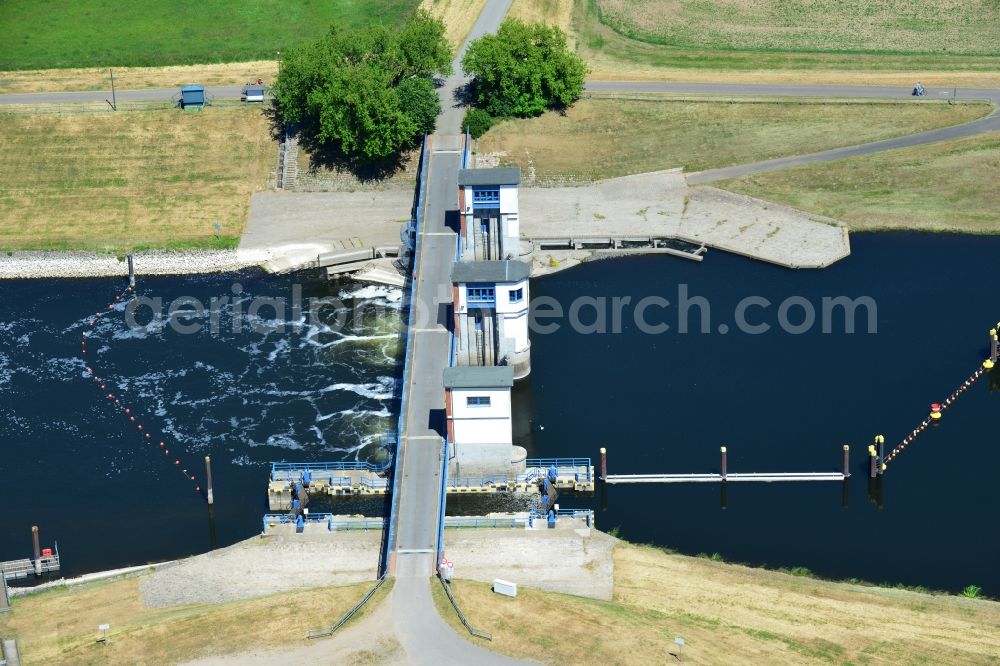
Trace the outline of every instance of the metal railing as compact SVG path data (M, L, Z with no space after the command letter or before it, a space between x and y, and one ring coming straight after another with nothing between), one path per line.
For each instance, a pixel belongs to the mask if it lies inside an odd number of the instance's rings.
M528 517L505 517L501 518L452 516L445 518L443 524L446 529L493 528L511 528L524 527L528 521Z
M576 518L583 519L588 527L593 527L594 523L594 514L593 510L585 509L561 509L557 511L553 511L557 520L561 518ZM528 524L532 527L535 520L547 520L548 514L537 509L531 509Z
M592 467L590 458L537 458L537 459L526 459L526 468L530 471L526 473L526 478L530 479L535 477L531 470L547 470L554 466L558 472L571 472L579 475L580 468L584 468L585 479L588 483L592 481Z
M346 530L383 530L385 521L381 518L358 517L358 518L336 519L333 513L311 513L302 515L304 524L326 525L331 531ZM266 534L268 528L278 525L297 523L297 516L293 514L265 514L262 519L263 530Z
M439 542L438 553L442 549L444 529L511 528L521 528L532 525L537 520L547 520L547 513L535 508L526 513L504 516L446 516L441 518L439 533ZM304 525L325 525L329 531L383 530L386 524L382 518L370 517L342 517L338 519L332 513L313 513L302 516ZM277 525L293 525L297 523L297 516L293 514L265 514L262 519L263 532L267 533L268 529ZM593 525L593 511L582 509L562 509L555 513L556 518L574 518L583 519L589 527Z
M447 479L444 486L453 488L461 486L474 487L474 486L483 487L487 486L491 484L498 485L506 485L509 481L508 476L504 474L491 475L472 477L452 477Z
M554 465L558 468L563 467L590 467L592 459L588 458L537 458L533 459L529 458L526 461L526 467L530 468L535 467L542 467L547 468Z
M385 581L387 577L384 573L354 606L342 615L340 619L333 625L329 627L310 631L307 635L308 640L332 635L337 630L345 624L366 604Z
M425 132L421 149L420 168L417 201L413 215L414 229L414 247L409 274L410 287L409 291L410 299L407 317L407 331L404 352L404 364L400 398L400 410L397 425L397 434L396 449L393 456L394 465L393 482L391 492L390 515L387 522L387 532L382 565L383 573L387 569L389 556L395 545L395 515L400 473L399 462L399 453L402 442L406 410L408 405L407 384L410 375L409 362L411 351L411 332L413 321L413 282L419 261L420 253L419 233L423 219L424 194L426 187L426 175L429 167L427 147L428 137Z
M450 586L439 573L437 577L441 583L452 606L463 624L471 635L487 640L492 641L492 634L473 627L461 610L450 588Z

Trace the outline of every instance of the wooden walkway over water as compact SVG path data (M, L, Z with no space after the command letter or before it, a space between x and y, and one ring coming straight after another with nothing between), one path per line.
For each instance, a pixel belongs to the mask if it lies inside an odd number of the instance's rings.
M733 482L762 482L766 483L781 482L843 481L850 475L839 472L806 472L804 473L732 473L725 475L715 473L693 474L628 474L608 475L605 481L610 484L629 483L710 483Z
M704 483L749 482L773 483L780 482L820 482L845 481L850 475L849 445L844 445L842 449L843 453L843 467L841 472L784 472L762 473L728 473L727 447L720 447L720 473L644 474L607 474L607 448L600 448L601 464L601 472L600 479L607 484L638 483Z

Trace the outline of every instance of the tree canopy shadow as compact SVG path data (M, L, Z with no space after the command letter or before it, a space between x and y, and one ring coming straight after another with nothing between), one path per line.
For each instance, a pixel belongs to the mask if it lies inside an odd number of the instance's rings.
M387 180L404 169L407 163L409 147L383 160L363 160L345 154L337 148L317 141L306 132L298 132L298 143L309 157L311 169L327 169L340 172L347 172L363 184L372 184Z
M404 169L407 163L410 147L404 149L384 160L367 161L349 156L335 148L317 141L308 130L293 124L284 122L277 105L265 105L262 111L268 122L271 139L278 141L284 135L297 137L298 144L309 156L309 169L328 169L334 171L348 173L364 184L376 184L393 176Z
M453 90L453 107L457 108L464 107L470 107L474 106L475 98L475 80L473 79Z

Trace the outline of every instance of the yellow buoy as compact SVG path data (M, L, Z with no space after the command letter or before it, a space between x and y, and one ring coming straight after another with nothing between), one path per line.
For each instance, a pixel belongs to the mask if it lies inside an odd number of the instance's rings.
M930 418L934 420L940 419L942 415L940 412L933 412L930 414Z
M983 367L988 370L992 369L994 367L994 363L992 360L988 359L983 362Z
M887 465L888 464L884 463L882 465L882 471L885 471L887 469Z

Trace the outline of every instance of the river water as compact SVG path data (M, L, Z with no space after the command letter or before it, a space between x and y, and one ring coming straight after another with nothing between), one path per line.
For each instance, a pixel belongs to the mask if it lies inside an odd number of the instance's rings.
M140 278L138 295L162 299L162 328L154 324L152 304L135 311L136 328L127 325L123 303L90 326L89 321L128 284L122 279L5 282L0 287L0 467L4 481L0 545L0 560L24 557L31 553L30 525L40 525L44 546L58 540L65 575L183 556L238 541L260 531L271 460L364 460L380 457L379 435L395 425L394 390L400 370L400 290L348 284L332 285L308 275L268 276L251 272L211 276ZM204 325L200 333L182 333L170 326L169 305L181 296L196 299L207 307L218 298L215 331L209 310L182 323ZM204 478L204 456L211 454L216 495L214 530L204 501L194 489ZM123 401L118 409L85 373L88 363L104 379L106 390ZM262 306L250 317L250 305L267 298L286 299L282 308ZM378 512L382 503L345 506L348 512ZM83 332L91 330L86 360L80 344ZM291 311L299 287L302 313ZM140 419L134 424L122 411L126 405ZM135 427L140 421L152 436L148 441ZM159 440L172 452L163 456ZM193 484L179 470L197 478Z
M891 448L928 416L930 402L941 402L972 374L988 353L988 329L1000 319L997 274L1000 238L924 234L855 234L851 257L823 271L791 271L714 251L700 264L671 258L644 257L593 263L533 282L533 299L549 296L567 308L579 293L605 297L661 295L676 304L679 284L709 301L712 333L679 334L676 328L659 335L641 333L625 309L622 334L581 334L568 331L532 336L533 381L518 389L518 403L527 407L522 443L534 455L597 455L600 445L608 448L609 473L675 473L719 471L720 445L728 446L728 472L839 471L844 443L852 445L853 465L847 508L843 508L841 483L728 484L725 510L718 484L608 486L605 511L595 497L598 525L634 542L655 543L690 554L719 553L725 560L777 567L805 567L822 576L918 585L955 591L974 583L991 595L1000 595L1000 537L994 523L1000 505L994 475L1000 467L998 376L981 378L946 411L939 428L927 429L890 464L883 481L881 509L868 499L865 448L879 433ZM791 296L802 296L820 312L822 297L871 297L877 305L877 333L845 334L842 318L834 317L828 334L819 323L809 332L789 335L778 328L777 306ZM772 331L760 335L736 332L734 312L742 298L765 296L773 306L746 310L752 324L771 323ZM652 322L676 323L676 312L650 309ZM788 313L793 325L803 321L803 305ZM579 319L593 322L592 310L584 310ZM566 507L582 503L564 497ZM731 327L720 335L718 323Z
M869 499L862 452L875 434L883 433L890 448L927 417L929 403L943 400L973 372L988 352L986 331L1000 316L996 277L1000 238L909 234L857 234L851 257L824 271L792 271L714 251L700 264L673 257L640 257L592 263L532 282L533 296L569 308L578 296L632 299L621 311L621 331L599 332L578 332L563 318L556 332L533 332L532 377L515 388L515 438L533 456L592 456L606 445L611 473L717 471L720 445L727 445L729 472L839 471L844 442L852 446L853 466L845 509L841 483L728 484L725 510L716 484L612 486L603 498L561 498L564 506L595 506L599 526L633 541L655 543L687 553L718 553L727 560L779 567L804 566L823 576L912 584L955 591L973 583L1000 595L1000 539L992 525L999 504L991 475L1000 465L995 422L1000 404L995 378L983 377L947 411L940 427L923 432L891 465L883 481L881 509ZM128 327L123 305L88 324L125 285L122 279L5 282L0 287L0 471L5 479L0 524L0 560L30 555L30 525L39 524L46 546L58 539L65 575L179 557L258 534L271 460L366 460L382 456L377 437L394 426L401 351L400 290L250 273L140 279L139 296L161 298L165 322L170 303L184 295L205 304L224 297L213 332L210 311L181 320L205 325L194 335L154 326L151 308L139 309L137 327ZM878 332L845 334L840 314L800 335L781 331L777 309L790 296L801 296L819 312L823 297L872 298ZM701 333L698 308L687 334L677 332L678 285L709 302L711 332ZM739 332L733 312L745 297L765 297L773 306L747 308L746 320L772 325L766 334ZM673 305L646 309L647 322L672 324L666 333L642 332L635 322L635 302L660 295ZM212 456L217 499L213 524L198 492L206 453ZM507 504L494 498L449 502L449 513L502 509ZM315 316L291 310L298 284L305 302L329 299ZM89 363L123 405L116 407L85 373ZM247 315L250 305L284 297L286 307ZM337 511L379 514L381 502L358 502ZM126 404L153 437L146 440L122 410ZM800 300L787 317L799 324L804 306ZM593 308L582 307L581 324L593 323ZM161 440L174 449L167 457L156 444ZM79 342L91 330L85 357Z

